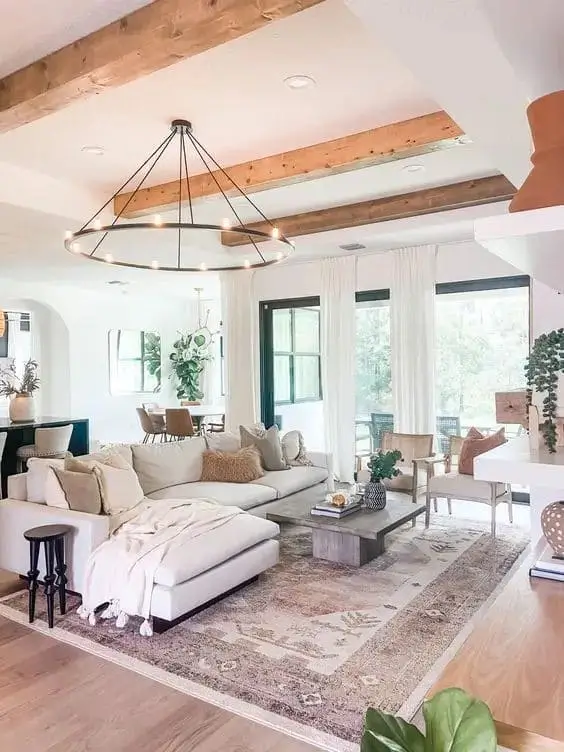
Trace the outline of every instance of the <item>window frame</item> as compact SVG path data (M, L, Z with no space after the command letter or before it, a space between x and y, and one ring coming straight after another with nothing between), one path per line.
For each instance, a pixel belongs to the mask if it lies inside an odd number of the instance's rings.
M274 350L274 336L272 340L272 356L274 360L278 356L289 358L289 376L290 400L274 400L274 406L297 404L322 401L323 397L321 379L321 359L320 346L318 352L308 352L296 351L296 329L295 331L296 319L295 312L296 308L308 310L317 313L318 322L320 327L320 311L317 306L295 305L290 307L278 308L273 307L273 310L290 310L290 350L286 351L278 350ZM296 357L317 357L318 385L318 396L313 398L309 397L303 398L296 397L296 383L295 376L296 370L295 366L296 362Z
M162 384L158 383L158 389L154 390L147 387L146 382L145 366L148 361L146 356L145 339L146 334L155 333L154 330L131 330L115 329L117 333L115 347L115 375L118 376L120 363L138 363L141 371L141 389L136 389L128 391L110 391L118 395L131 394L154 394L160 392ZM120 347L121 333L124 331L137 331L140 338L140 357L134 358L124 358L120 357ZM108 339L110 345L111 343L111 335L112 329L108 333ZM110 388L111 386L111 374L110 376ZM110 370L111 368L111 359L110 361Z

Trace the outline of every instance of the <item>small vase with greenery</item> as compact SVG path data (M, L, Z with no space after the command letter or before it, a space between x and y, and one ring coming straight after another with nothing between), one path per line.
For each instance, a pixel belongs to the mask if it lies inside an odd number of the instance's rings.
M209 329L203 327L192 333L181 334L179 338L173 343L173 351L170 355L172 370L171 378L176 381L176 395L179 400L196 401L200 400L204 397L201 387L201 379L206 363L212 359L210 350L213 343L214 335Z
M397 450L393 450L385 452L379 450L370 456L367 466L370 472L370 481L366 484L364 498L365 505L370 508L379 510L384 508L386 504L386 486L381 482L385 479L390 479L397 476L400 471L395 466L398 461L402 459L401 451Z
M372 708L367 710L360 752L497 752L497 737L495 725L490 710L485 703L470 696L463 689L449 688L438 693L430 700L423 703L423 714L425 722L425 732L400 718Z
M39 388L40 382L37 372L39 366L35 360L30 359L24 365L22 375L18 376L14 363L0 373L0 396L10 398L9 410L10 418L13 422L21 422L33 420L35 416L35 409L33 399L33 393Z
M529 407L532 403L533 394L534 390L540 394L544 395L542 405L542 415L545 419L540 428L549 452L555 453L557 443L557 404L559 375L564 372L564 329L560 328L538 337L534 343L526 363L525 372L527 383L527 400Z

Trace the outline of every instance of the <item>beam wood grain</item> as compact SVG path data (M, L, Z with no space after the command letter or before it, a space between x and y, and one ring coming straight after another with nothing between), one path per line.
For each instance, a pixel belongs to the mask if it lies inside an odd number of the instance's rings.
M289 216L273 219L272 223L277 226L284 235L289 238L412 217L488 203L510 200L517 190L502 174L403 194ZM222 244L230 247L249 244L250 240L246 235L224 231L221 236ZM271 225L265 222L258 222L248 225L251 229L269 232Z
M233 181L245 191L250 193L296 183L328 175L337 174L452 147L463 131L443 110L407 120L386 125L340 138L247 162L225 168ZM132 218L156 211L162 212L177 206L179 197L179 186L177 180L139 190L122 216ZM192 199L219 194L216 179L226 193L234 194L238 193L221 172L217 171L211 176L208 172L193 176L190 180ZM114 202L114 214L119 214L131 196L130 192L118 195ZM184 185L181 200L187 202L187 193Z
M321 0L156 0L136 11L0 80L0 134L64 108L74 102L113 87L119 86L256 30L272 22L318 4Z

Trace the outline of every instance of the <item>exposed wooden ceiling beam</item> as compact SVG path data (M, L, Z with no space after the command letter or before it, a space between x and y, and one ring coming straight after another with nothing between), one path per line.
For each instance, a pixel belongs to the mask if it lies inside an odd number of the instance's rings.
M65 107L71 103L109 88L119 86L251 32L269 23L318 4L321 0L155 0L150 4L0 80L0 133L28 123Z
M246 191L253 192L300 182L322 176L339 173L423 154L453 146L456 137L462 135L462 131L444 111L433 113L310 146L229 167L227 171L233 181ZM179 197L179 187L178 180L140 190L131 201L122 216L131 218L156 211L164 211L177 205ZM208 172L190 178L191 194L193 199L218 194L216 179L226 193L236 193L232 184L218 171L211 176ZM131 196L129 192L115 197L114 212L118 215ZM188 199L184 185L182 200Z
M381 198L354 204L346 205L279 218L272 221L285 236L289 238L400 219L489 203L510 200L516 192L515 188L502 174L438 187L425 189L405 194ZM247 236L227 231L221 235L223 246L237 246L251 243ZM269 232L272 226L264 221L248 225L253 229Z

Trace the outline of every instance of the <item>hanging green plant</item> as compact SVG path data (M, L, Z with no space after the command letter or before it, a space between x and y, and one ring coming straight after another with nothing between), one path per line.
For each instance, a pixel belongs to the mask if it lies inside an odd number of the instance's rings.
M538 337L534 343L526 363L525 372L527 383L527 404L532 405L533 390L543 395L542 414L545 420L541 426L541 430L548 450L552 453L556 452L557 436L557 394L559 374L564 372L564 329L560 328Z

